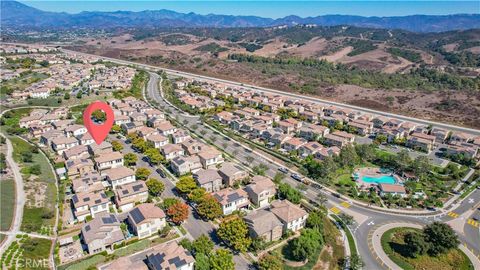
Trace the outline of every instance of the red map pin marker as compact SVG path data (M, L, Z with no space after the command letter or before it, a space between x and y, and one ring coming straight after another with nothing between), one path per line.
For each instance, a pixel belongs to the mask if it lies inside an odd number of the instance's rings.
M113 124L114 120L114 115L113 111L109 105L100 101L95 101L88 106L84 111L83 115L83 119L84 125L97 144L98 145L102 143L107 136ZM92 121L91 117L92 113L97 110L102 110L106 115L106 119L103 124L97 124Z

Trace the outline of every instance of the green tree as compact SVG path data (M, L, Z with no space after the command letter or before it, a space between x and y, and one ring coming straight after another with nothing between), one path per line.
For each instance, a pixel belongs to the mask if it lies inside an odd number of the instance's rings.
M162 203L161 208L165 210L166 210L171 206L175 204L180 202L181 201L177 198L173 197L167 197L169 198L165 198Z
M142 168L138 168L135 172L135 175L137 180L146 180L151 173L151 172L148 168L140 167Z
M93 120L97 122L101 122L103 123L106 119L106 113L104 111L100 110L96 110L92 112L91 116Z
M67 92L65 92L64 97L65 100L69 100L70 98L70 94Z
M426 242L423 234L418 232L408 232L404 237L404 241L407 247L410 256L414 258L420 255L424 255L428 251L430 247L429 243Z
M375 159L376 157L376 146L373 144L359 144L355 146L355 151L356 149L357 154L362 161L371 161Z
M162 154L161 154L157 148L150 148L145 151L145 154L148 158L150 162L151 163L157 165L165 161L165 159Z
M120 133L122 130L120 126L118 125L113 125L110 132L113 133Z
M291 187L289 184L286 183L282 183L278 185L278 193L280 198L289 200L291 202L296 204L300 203L301 200L303 196L302 195L299 191Z
M376 136L375 141L376 142L379 144L382 144L387 142L387 138L388 139L386 135L380 134Z
M144 153L148 148L148 146L146 142L142 138L138 137L132 141L132 146L136 149L142 153Z
M358 164L359 158L355 149L352 145L346 145L341 149L340 154L338 157L338 159L341 165L349 167L352 167Z
M281 182L284 178L284 174L279 172L277 173L276 173L273 179L273 182L277 184L280 184Z
M215 250L215 253L210 256L210 269L213 270L234 270L235 266L232 253L228 250L222 248Z
M423 176L431 170L431 165L429 160L427 156L425 156L421 155L423 156L418 156L414 161L412 167L413 165L413 169L417 176L421 177L422 176Z
M301 231L301 235L297 238L291 241L291 251L294 258L299 261L304 261L309 257L318 249L323 245L323 239L321 234L317 230L308 228Z
M243 220L237 217L231 219L225 220L221 223L217 231L217 235L222 239L230 246L234 249L238 251L245 252L248 248L251 242L251 240L248 234L248 228L246 224Z
M124 155L124 164L127 166L134 166L136 163L138 158L137 157L134 153L128 153Z
M206 219L211 220L221 216L222 214L222 210L220 205L216 198L209 194L207 194L203 196L203 197L199 202L197 207L197 211L200 216Z
M117 140L115 140L111 142L112 147L114 151L119 151L123 150L123 145Z
M176 187L180 192L184 194L188 194L197 187L195 181L192 176L183 176L181 177L180 177L178 182L176 183Z
M258 269L261 270L279 270L283 269L283 263L278 253L270 254L272 253L268 253L260 257L260 258L257 263Z
M134 132L131 132L133 133L129 133L127 136L127 139L133 142L134 140L138 138L138 134Z
M82 92L80 91L78 91L77 95L76 93L76 98L79 99L83 98L82 97Z
M198 253L200 254L195 254L195 270L210 270L211 268L210 264L210 260L208 256L202 253Z
M444 253L450 249L458 246L460 242L459 242L457 234L453 230L450 226L444 223L438 222L433 222L425 227L423 231L424 236L426 242L430 243L430 247L429 252L431 255L435 256L441 253Z
M197 254L202 253L202 254L209 255L213 249L214 245L213 241L207 236L203 234L195 240L193 241L192 246L193 249L196 255Z
M146 181L146 182L149 192L152 196L159 197L164 190L165 190L165 186L163 182L159 181L160 180L153 178L151 178Z
M412 161L410 157L409 152L405 150L401 150L397 155L395 159L396 168L402 172L404 171L411 166Z
M317 210L310 212L308 217L306 221L306 227L318 230L319 232L323 234L323 230L324 226L323 220L324 214Z
M198 204L204 197L206 194L206 192L204 188L196 188L192 190L188 196L189 200L190 200L193 202Z

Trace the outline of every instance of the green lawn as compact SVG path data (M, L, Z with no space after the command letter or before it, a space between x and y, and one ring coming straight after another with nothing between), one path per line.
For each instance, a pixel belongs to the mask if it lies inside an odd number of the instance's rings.
M392 261L402 268L408 270L423 269L454 270L472 270L474 269L472 264L466 255L458 249L453 249L444 254L434 257L427 255L422 255L415 258L409 257L406 252L406 247L403 240L406 233L413 231L419 231L418 229L408 228L396 228L389 230L382 235L381 240L382 247Z
M12 221L14 213L15 195L15 185L14 180L10 179L0 181L0 197L1 195L0 202L1 202L0 209L0 230L6 231L10 228Z

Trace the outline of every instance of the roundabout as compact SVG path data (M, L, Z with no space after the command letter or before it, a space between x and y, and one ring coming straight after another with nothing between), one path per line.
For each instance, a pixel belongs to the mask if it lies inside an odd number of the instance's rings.
M416 269L421 263L425 266L434 267L434 269L480 269L480 260L467 248L462 244L458 245L458 248L449 250L447 253L438 255L438 257L431 257L427 255L418 256L422 258L413 259L402 255L402 251L405 251L405 245L402 240L391 241L398 234L410 232L419 231L423 229L422 224L408 223L388 223L379 225L372 230L368 237L369 241L368 245L376 260L380 262L384 269L400 270L403 269Z

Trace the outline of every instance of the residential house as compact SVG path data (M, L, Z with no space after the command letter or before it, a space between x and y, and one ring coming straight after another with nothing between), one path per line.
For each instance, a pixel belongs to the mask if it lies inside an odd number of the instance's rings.
M422 133L412 133L407 139L406 146L415 149L419 149L426 152L430 152L432 149L434 145L436 137L431 135L429 135Z
M190 252L179 245L174 241L155 246L151 252L146 256L146 261L149 269L154 270L165 270L169 269L188 270L193 270L195 261L194 257L190 253Z
M156 135L152 135L147 137L147 142L151 144L156 148L160 148L168 144L169 143L169 139L162 135L158 134Z
M137 181L118 186L115 190L115 203L120 210L124 212L129 210L133 208L136 203L143 203L147 201L148 197L148 189L144 181Z
M254 176L251 183L245 187L245 191L247 192L250 199L252 203L260 207L263 207L269 204L271 199L275 196L276 192L276 187L274 183L268 178L263 176Z
M234 211L238 211L243 209L247 209L250 203L248 199L248 194L242 189L237 189L227 188L216 192L212 194L215 199L220 203L222 209L223 215L228 215L234 212Z
M373 123L368 121L362 120L360 120L356 119L358 120L353 120L349 122L348 121L348 125L349 129L351 129L356 133L363 136L370 134L373 130Z
M305 144L300 147L299 146L298 152L300 156L305 157L306 157L310 155L314 155L321 150L324 149L323 145L315 141L313 141Z
M453 132L450 138L450 142L456 141L457 142L466 143L471 141L476 137L472 134L470 134L463 132L455 131L457 132Z
M172 135L173 143L178 144L179 144L187 140L187 139L191 138L187 131L180 129L173 134Z
M431 130L430 134L436 138L436 142L441 143L445 142L445 141L448 137L449 131L445 129L435 127Z
M108 182L113 189L117 188L119 186L131 183L136 181L136 177L134 171L126 167L120 166L122 167L118 167L106 170L102 174L105 175Z
M74 177L72 180L72 188L75 193L96 193L100 192L104 190L104 186L102 183L103 177L101 177L99 173L98 173L94 171L93 172L89 172L78 176L79 177Z
M166 160L172 160L173 158L183 156L185 151L184 150L180 145L176 144L169 144L162 146L160 149L162 153Z
M81 233L81 238L82 242L86 245L89 254L93 254L101 252L105 250L114 250L114 245L119 244L124 241L124 236L120 226L121 224L116 215L108 213L104 213L99 215L91 221L82 226Z
M330 129L324 126L318 125L309 124L301 127L299 131L299 136L307 140L312 141L317 140L326 136L330 131Z
M89 157L89 154L88 149L86 145L77 145L63 152L63 156L65 160L70 160L84 158L84 159Z
M259 209L261 210L254 211L250 213L243 218L246 223L248 227L249 232L249 236L254 239L262 239L266 242L268 242L280 240L283 234L283 225L281 221L271 212L267 210Z
M103 170L107 169L116 168L123 166L124 161L123 156L120 152L111 152L95 157L95 161L96 167L99 170Z
M215 167L215 166L224 162L224 159L221 152L216 149L212 147L207 147L209 148L202 149L202 151L198 153L200 160L204 169L207 169Z
M282 148L289 152L298 150L300 147L306 144L307 144L307 140L306 140L302 138L294 137L286 141L282 144Z
M234 185L235 183L248 177L248 173L244 170L242 170L239 166L234 164L235 163L228 162L224 162L221 166L218 172L221 176L223 180L223 184L228 187Z
M74 215L78 221L84 221L88 215L94 218L98 213L105 212L109 212L110 200L103 191L98 193L80 193L73 195L71 201Z
M87 129L82 125L75 124L68 126L65 130L65 135L68 137L76 137L83 134L87 133Z
M58 153L58 154L62 155L64 151L76 146L80 145L79 144L78 140L74 137L70 137L60 136L61 137L56 137L51 140L52 149Z
M203 188L208 192L214 192L219 191L222 187L222 178L217 171L218 170L210 169L201 169L196 172L193 173L193 177L199 187Z
M93 138L89 133L84 133L86 134L83 134L76 136L77 139L81 145L89 145L94 143L95 142Z
M136 236L140 239L146 238L151 236L157 234L159 230L163 229L166 225L166 217L164 211L152 203L144 203L146 204L141 204L136 207L129 212L127 217L127 221Z
M192 172L192 173L197 171L202 168L202 163L200 162L200 158L196 155L192 155L194 156L181 156L173 158L170 163L170 167L175 174L179 176L182 175Z
M325 138L325 143L328 145L333 146L337 146L341 148L346 145L354 142L355 136L351 134L347 133L343 131L336 131L334 132L326 135Z
M158 131L163 135L166 136L174 134L177 130L177 128L170 123L171 122L165 121L163 123L157 126Z
M65 163L66 168L68 172L68 176L71 177L78 175L81 175L94 171L94 166L93 162L89 159L81 158L77 159L69 160Z
M283 231L285 232L289 230L293 231L297 231L303 228L305 225L308 214L305 210L287 200L280 200L271 202L271 212L277 216L283 225Z

